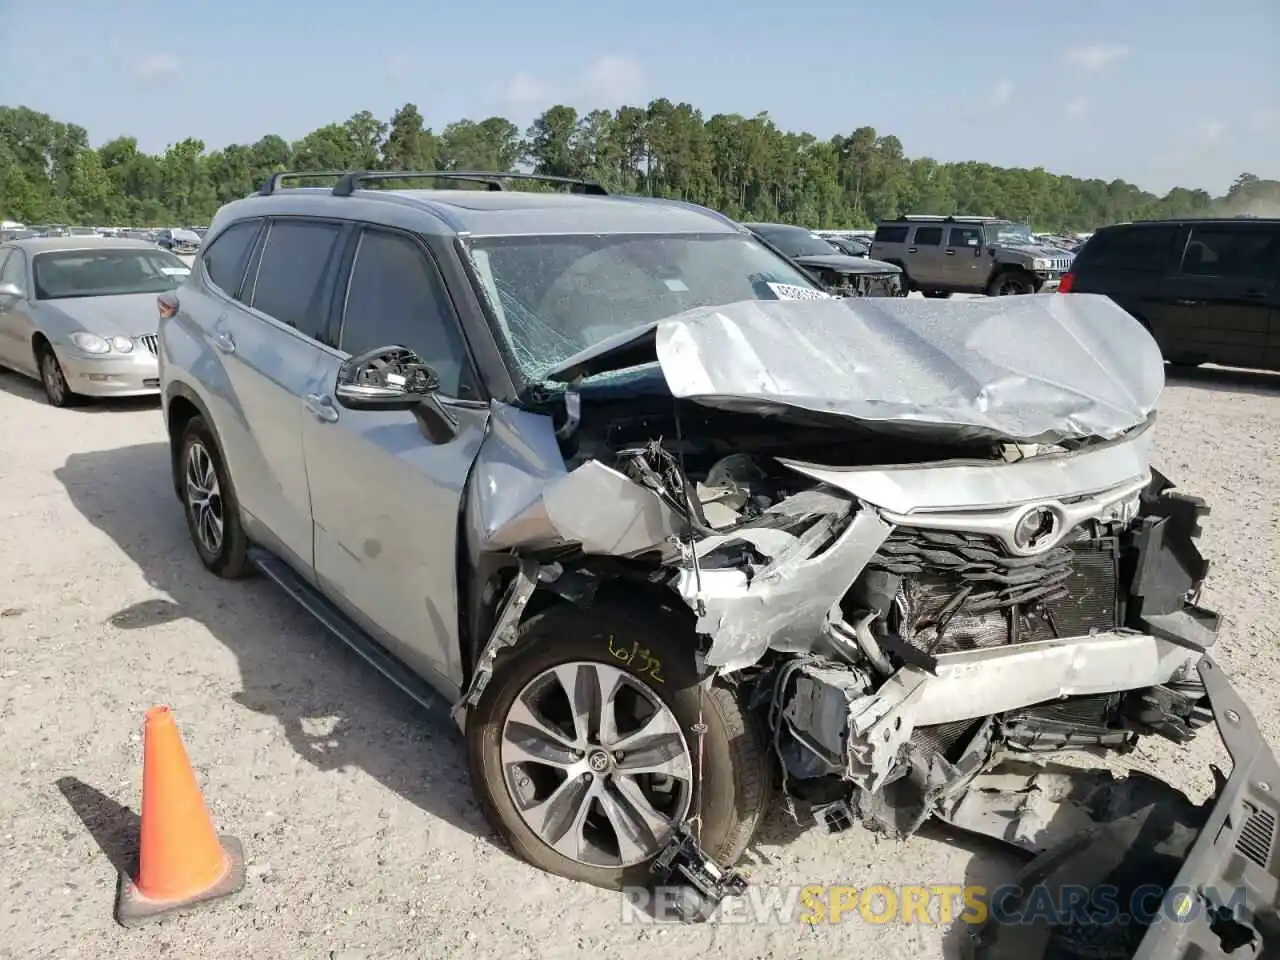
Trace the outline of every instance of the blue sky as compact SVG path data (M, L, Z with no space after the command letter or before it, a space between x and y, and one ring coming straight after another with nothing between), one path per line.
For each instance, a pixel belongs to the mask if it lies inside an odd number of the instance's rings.
M120 134L135 135L148 151L192 135L214 148L276 132L290 139L366 108L384 118L405 101L415 102L434 128L461 117L507 116L521 126L555 101L587 109L665 96L712 113L769 111L779 126L825 137L866 125L901 138L908 155L1029 166L1086 177L1123 178L1160 193L1177 183L1222 193L1240 171L1280 179L1280 0L1077 0L1067 3L943 0L758 3L751 0L602 0L420 4L379 0L216 0L199 4L161 0L0 0L0 104L25 105L86 127L95 145Z

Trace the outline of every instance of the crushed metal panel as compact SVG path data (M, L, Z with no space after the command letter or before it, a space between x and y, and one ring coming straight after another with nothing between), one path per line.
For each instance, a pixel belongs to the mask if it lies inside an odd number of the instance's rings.
M749 576L740 570L681 570L678 591L696 611L700 603L706 612L699 617L698 631L711 637L711 645L706 657L706 665L731 671L755 664L769 648L784 652L806 652L813 647L830 612L892 530L873 510L860 510L826 549L814 555L838 515L830 515L800 537L793 537L789 549L772 555L770 564ZM780 540L770 531L766 545L776 549ZM737 537L750 540L753 530L736 531ZM787 510L784 500L778 507Z
M470 484L469 517L482 551L548 547L571 542L579 542L586 553L627 556L659 548L670 550L670 540L681 528L681 521L659 497L612 468L592 460L568 472L550 418L494 402L488 432L481 446Z
M869 428L971 441L995 440L1045 444L1087 438L1115 438L1149 418L1164 386L1163 358L1152 337L1138 322L1106 296L1046 294L967 301L939 301L881 298L788 301L749 301L689 311L658 323L656 350L662 370L673 395L723 409L775 415L788 408L863 421Z

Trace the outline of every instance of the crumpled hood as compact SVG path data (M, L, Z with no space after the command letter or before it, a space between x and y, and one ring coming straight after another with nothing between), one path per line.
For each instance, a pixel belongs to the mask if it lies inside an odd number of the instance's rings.
M156 334L158 323L156 293L137 294L61 299L42 302L42 309L62 314L71 321L74 329L79 328L104 337L117 336L132 337Z
M1164 386L1162 353L1144 327L1106 296L1044 294L965 301L853 298L791 301L752 301L695 309L613 338L564 361L546 375L549 380L565 381L658 361L672 395L713 407L763 415L853 419L876 431L952 440L1039 443L1117 437L1149 418Z
M807 255L792 257L794 261L802 266L818 269L828 269L844 274L901 274L901 268L893 264L861 257L834 253L830 255Z

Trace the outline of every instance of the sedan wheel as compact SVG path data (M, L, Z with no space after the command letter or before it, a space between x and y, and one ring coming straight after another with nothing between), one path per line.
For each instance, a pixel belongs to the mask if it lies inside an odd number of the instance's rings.
M694 770L691 752L674 713L640 680L606 663L575 661L547 669L528 682L512 702L502 728L500 755L510 797L522 821L544 843L568 859L587 866L625 868L650 860L663 848L690 808Z
M48 401L53 407L65 407L74 404L79 397L70 389L55 353L49 346L45 345L39 351L39 369L41 381Z

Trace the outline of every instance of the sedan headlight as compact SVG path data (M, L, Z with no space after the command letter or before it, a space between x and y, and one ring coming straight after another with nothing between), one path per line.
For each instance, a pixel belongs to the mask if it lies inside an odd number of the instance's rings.
M131 338L120 336L105 338L89 332L79 331L70 334L69 338L77 348L86 353L97 355L102 355L114 351L118 353L131 353L134 349L135 345Z
M111 346L108 341L94 334L86 332L76 332L69 335L70 339L76 347L87 353L94 354L104 354L110 352Z

